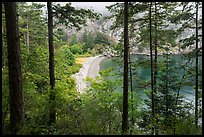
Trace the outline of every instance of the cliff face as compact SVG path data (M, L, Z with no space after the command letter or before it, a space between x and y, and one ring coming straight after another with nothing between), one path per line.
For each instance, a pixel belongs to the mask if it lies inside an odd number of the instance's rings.
M112 41L118 42L121 37L121 36L123 29L118 29L114 31L109 29L112 24L112 20L106 20L104 17L107 15L103 15L98 21L95 21L87 20L87 24L80 29L82 30L77 31L76 29L72 29L63 27L67 34L68 38L70 38L73 34L77 34L77 36L79 40L81 39L83 34L85 31L89 31L96 35L97 32L101 32L107 34ZM194 33L196 33L192 30L186 30L177 40L178 45L174 47L168 46L171 47L169 51L168 50L168 54L178 54L187 53L193 50L195 46L195 45L190 46L184 49L181 48L179 44L179 40L190 36ZM132 54L145 54L149 55L150 54L149 50L149 46L147 47L142 47L132 46L131 44L133 43L130 43L130 52ZM114 56L117 52L115 51L110 47L107 49L105 49L105 54ZM167 52L162 49L158 48L158 52L159 54L163 54ZM172 25L167 29L177 29L179 26ZM201 40L199 43L199 47L201 47L202 39ZM201 32L203 31L199 31L199 34L203 33ZM138 41L136 37L136 41Z
M66 28L66 26L62 25L63 26L58 26L58 28L62 28L66 32L68 39L74 34L77 34L77 38L80 39L81 39L84 32L86 31L91 32L95 35L98 32L104 33L109 36L109 38L115 41L117 41L119 38L119 36L115 34L113 36L113 32L114 31L110 30L110 25L111 27L112 21L110 20L106 20L105 17L107 15L103 15L98 21L92 21L88 19L87 20L86 25L80 27L82 28L78 31L74 28Z

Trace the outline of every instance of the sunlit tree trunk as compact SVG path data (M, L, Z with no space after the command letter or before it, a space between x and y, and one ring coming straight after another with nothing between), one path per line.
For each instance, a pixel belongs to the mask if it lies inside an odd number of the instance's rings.
M6 60L7 56L6 43L6 36L5 21L5 9L3 4L2 6L2 68L5 66L7 66L7 58Z
M29 52L29 47L30 49L29 44L29 21L27 16L26 30L27 28L26 40L27 48L28 54Z

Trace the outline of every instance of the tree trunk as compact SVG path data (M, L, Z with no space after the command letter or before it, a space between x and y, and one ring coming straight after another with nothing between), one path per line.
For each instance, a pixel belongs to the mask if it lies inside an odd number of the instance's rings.
M19 33L18 22L16 7L16 3L14 2L4 2L5 8L6 28L7 39L8 59L9 82L10 98L10 122L11 130L12 134L17 134L17 133L23 125L24 123L24 109L23 92L22 75L21 66L20 47Z
M169 54L167 49L166 51L166 72L165 87L166 91L165 94L165 99L166 103L165 101L166 105L165 103L166 107L165 105L166 109L165 110L167 115L166 116L168 119L169 117L168 118L169 113L167 113L170 108L169 107Z
M157 15L156 11L157 13L156 3L155 1L155 32L154 47L155 56L154 59L154 92L156 95L157 89L157 78L156 80L157 74Z
M128 134L128 2L125 2L124 5L124 72L123 89L123 106L122 123L122 134Z
M132 134L133 130L132 130L134 126L134 112L133 114L134 110L134 107L133 102L134 104L133 99L134 99L133 94L133 90L132 77L132 64L130 56L130 51L129 53L129 68L130 74L129 72L130 76L130 84L131 98L131 110L132 108L131 113L132 113L131 116L131 125L132 123L131 127L132 125L131 129L130 134Z
M197 128L198 125L198 2L196 2L196 68L195 83L195 124Z
M6 45L6 39L5 41L6 37L5 22L5 14L2 14L2 68L5 66L7 66L7 59L6 61L7 56ZM2 13L5 13L5 9L3 4L2 7Z
M149 20L150 34L150 53L151 67L151 93L152 107L152 118L154 118L154 86L153 71L153 60L152 49L153 51L152 46L152 26L151 28L152 21L151 16L152 10L151 12L152 3L151 1L149 11ZM154 135L154 127L152 127L152 135Z
M54 88L55 84L54 69L54 55L53 38L53 25L52 8L52 2L47 2L48 16L48 31L49 47L49 67L50 83L51 88L50 93L50 120L49 122L50 124L55 123L56 119L55 101L55 95Z
M112 113L112 107L110 106L109 110L109 114L108 127L108 132L111 136L112 130L111 131L112 128L112 118L111 113L112 115L111 111Z
M154 97L157 93L157 43L158 45L157 40L157 12L156 1L155 4L155 23L154 21L155 25L155 32L154 47L155 56L154 61ZM154 110L155 112L153 113L157 113L157 108L154 102ZM155 135L159 134L158 133L157 129L156 128L155 126ZM157 124L157 119L156 122Z
M29 54L29 25L28 16L27 18L27 22L26 26L27 30L26 39L27 47L28 49L27 50Z
M27 45L27 43L26 36L28 34L24 33L24 43L26 47Z

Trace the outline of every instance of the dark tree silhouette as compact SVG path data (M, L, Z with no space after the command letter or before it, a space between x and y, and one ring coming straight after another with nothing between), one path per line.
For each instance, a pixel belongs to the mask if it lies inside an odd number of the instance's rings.
M150 55L151 69L151 93L152 107L152 119L154 116L154 86L153 71L153 58L152 49L153 51L152 46L152 21L151 17L152 13L151 9L152 5L152 2L150 2L149 11L149 23L150 33L149 31L150 35ZM152 134L154 134L154 127L152 127Z
M122 123L122 134L127 134L128 126L128 37L129 39L128 34L128 2L125 2L124 7L124 72L123 89L123 106Z
M155 36L154 43L154 56L155 54L154 58L154 62L153 66L154 68L153 77L154 81L153 79L154 83L154 89L153 93L154 91L154 96L156 96L157 90L157 43L158 45L157 36L157 5L155 4L157 4L155 1L154 5L155 3L154 7L155 5L155 10L154 23L155 31L154 29L155 33L155 34L154 38ZM153 106L154 110L154 113L158 112L157 111L157 107L155 102L154 104L154 108ZM155 134L158 134L156 128L155 130Z
M195 122L197 128L198 125L198 2L196 2L196 68L195 83Z
M50 83L51 88L50 95L50 105L51 103L50 112L50 124L55 123L56 119L55 102L54 104L55 100L55 95L54 88L55 84L54 67L54 55L53 38L53 24L52 7L52 2L47 2L48 16L48 34L49 50L49 67Z
M24 109L23 92L22 73L21 66L20 47L19 33L18 22L17 12L16 7L17 7L15 2L4 2L5 9L6 29L7 46L8 56L8 66L9 76L10 104L10 119L11 133L13 134L17 134L17 133L23 125L24 123Z

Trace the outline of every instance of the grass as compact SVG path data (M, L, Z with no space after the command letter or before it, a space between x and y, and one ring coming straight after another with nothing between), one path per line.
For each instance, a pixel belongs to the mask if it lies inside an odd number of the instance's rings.
M87 58L92 56L93 55L87 53L85 54L81 54L75 55L75 63L80 64L82 65L86 60Z
M75 63L79 64L83 64L86 60L88 57L78 57L77 59L76 57Z
M77 54L73 55L76 57L74 58L85 57L89 57L94 56L88 53L84 53L86 54Z

